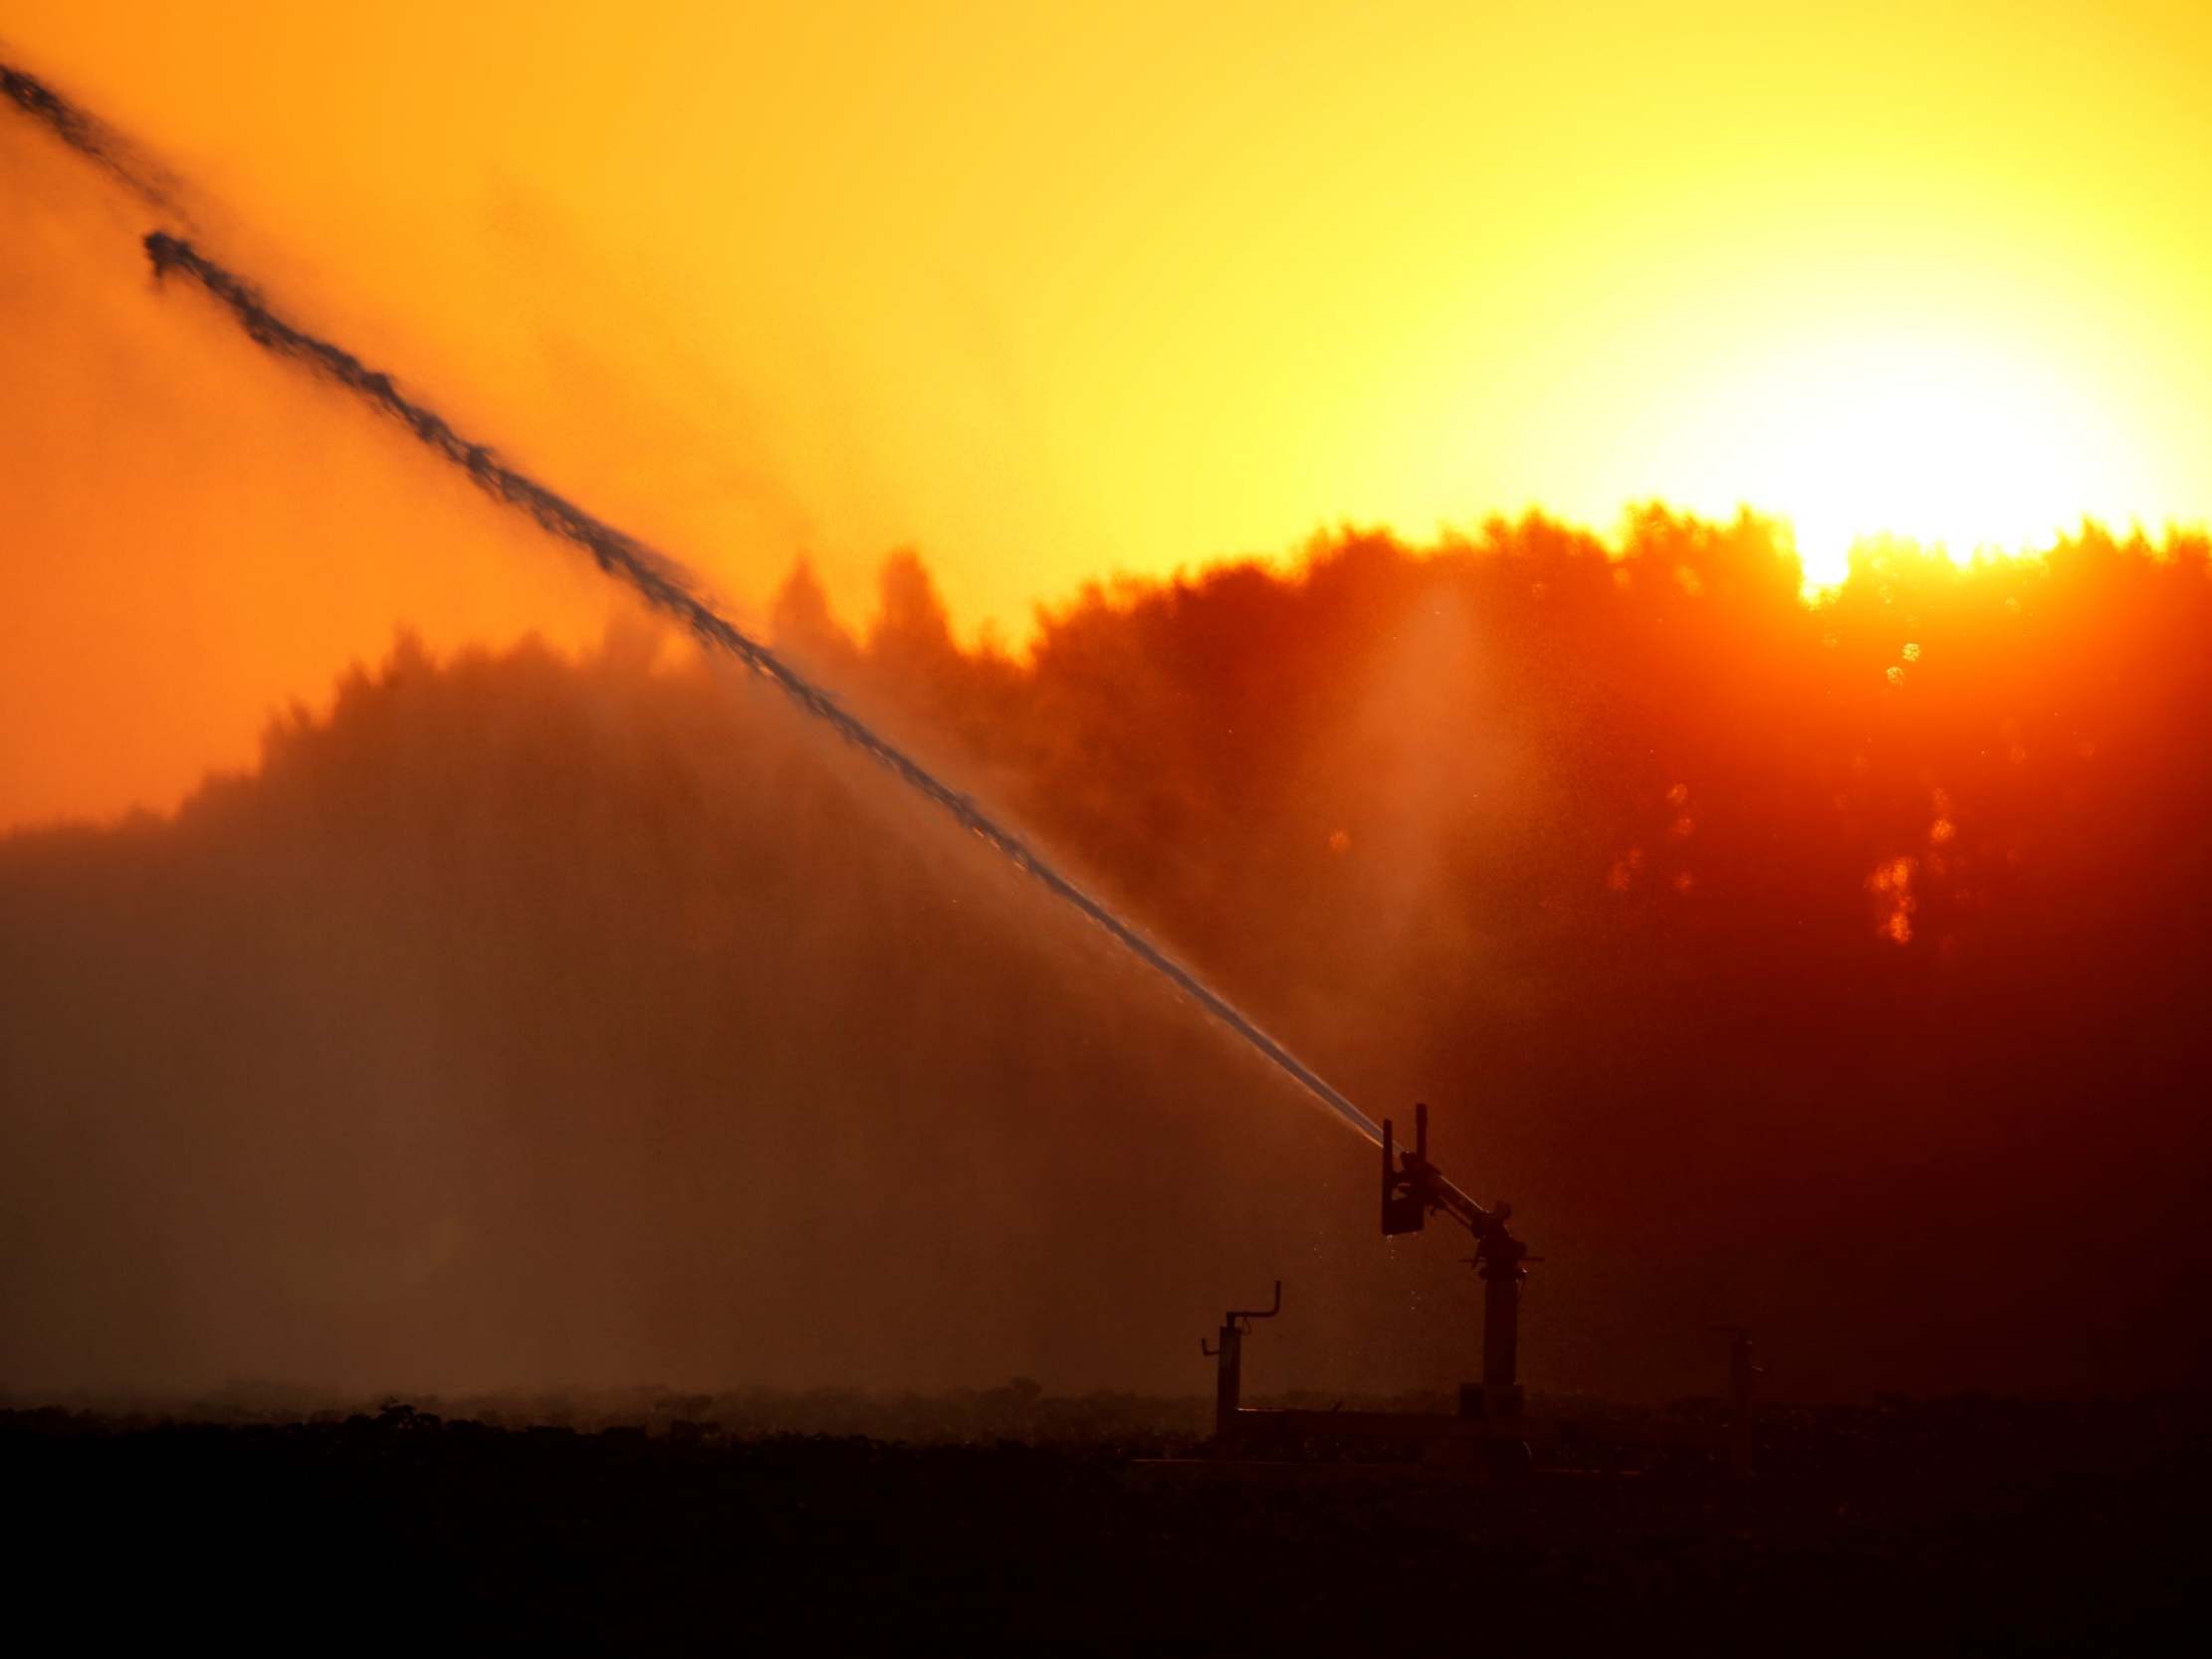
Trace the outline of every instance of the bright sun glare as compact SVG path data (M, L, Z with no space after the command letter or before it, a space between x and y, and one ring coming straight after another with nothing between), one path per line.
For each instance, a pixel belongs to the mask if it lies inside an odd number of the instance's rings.
M1734 388L1723 441L1743 459L1748 496L1791 520L1809 587L1842 581L1854 542L1881 534L1940 547L1962 562L1981 549L2014 552L2042 544L2091 514L2128 500L2135 470L2095 407L2061 378L2032 361L1965 338L1896 335L1837 337L1789 358L1762 364Z

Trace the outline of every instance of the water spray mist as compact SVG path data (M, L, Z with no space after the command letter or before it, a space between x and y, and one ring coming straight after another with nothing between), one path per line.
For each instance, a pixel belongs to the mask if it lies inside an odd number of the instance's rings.
M839 705L773 650L738 627L701 597L699 583L683 567L499 459L492 448L464 437L439 413L402 392L390 374L370 367L348 350L301 329L272 311L255 287L177 236L157 230L143 240L157 277L182 274L202 286L261 346L307 365L398 422L500 504L526 514L544 529L586 550L599 566L714 651L734 658L777 687L803 714L831 727L1106 933L1253 1048L1344 1123L1378 1144L1383 1133L1374 1121L1209 985L1041 858L1027 843ZM67 143L158 207L172 207L173 190L137 160L112 129L27 74L0 63L0 92Z
M711 649L736 659L776 687L807 716L831 727L1105 932L1261 1054L1345 1123L1379 1145L1382 1130L1373 1120L1195 974L1045 861L1026 842L847 711L764 643L750 636L699 596L697 580L673 561L500 460L491 448L461 436L439 413L402 392L388 373L370 368L349 351L301 329L274 312L252 286L181 239L156 230L143 240L157 276L187 275L219 302L258 344L309 366L399 422L501 504L527 514L543 528L587 550L604 572L622 581Z

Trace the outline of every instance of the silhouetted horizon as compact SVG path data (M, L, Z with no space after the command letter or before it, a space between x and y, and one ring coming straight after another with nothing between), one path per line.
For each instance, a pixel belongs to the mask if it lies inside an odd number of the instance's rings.
M1300 565L1102 587L1047 616L1026 658L957 645L918 558L891 562L882 614L855 635L797 572L774 610L776 642L1046 845L1383 1116L1431 1101L1444 1164L1480 1197L1510 1197L1537 1252L1522 1352L1531 1386L1665 1394L1706 1380L1712 1323L1752 1324L1788 1390L2130 1389L2203 1379L2195 1306L2212 1252L2188 1222L2206 1151L2193 1094L2205 1043L2187 1010L2212 973L2194 918L2212 880L2197 833L2212 769L2193 734L2212 633L2204 543L2069 539L2043 559L1970 567L1891 549L1812 606L1763 525L1645 513L1621 548L1539 518L1422 550L1373 534L1331 539ZM279 719L254 774L209 781L174 818L13 833L0 843L10 1144L23 1242L3 1280L10 1378L149 1383L248 1375L436 1386L617 1381L950 1387L1033 1374L1054 1388L1188 1385L1190 1337L1276 1276L1292 1300L1255 1386L1439 1386L1472 1367L1474 1287L1442 1246L1377 1244L1367 1155L995 865L755 693L662 646L642 622L574 661L538 646L432 660L411 644L344 681L330 713Z

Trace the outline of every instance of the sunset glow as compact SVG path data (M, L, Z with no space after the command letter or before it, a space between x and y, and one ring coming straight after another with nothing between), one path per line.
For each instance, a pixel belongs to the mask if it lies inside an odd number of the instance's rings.
M2197 1603L2210 1452L2212 859L2212 10L2201 0L3 0L0 94L0 1442L38 1539L17 1574L58 1611L217 1609L229 1633L354 1631L631 1651L724 1647L789 1626L825 1650L1395 1652L1484 1641L1537 1653L2139 1650Z
M212 25L191 9L101 0L22 0L0 46L118 122L191 181L214 246L325 325L365 342L596 509L696 561L734 601L760 606L802 553L843 615L864 619L885 554L917 547L967 639L989 624L1016 647L1086 580L1291 552L1324 526L1385 523L1415 538L1536 509L1613 535L1632 505L1655 501L1725 521L1742 507L1793 523L1809 584L1835 580L1860 535L2022 548L2092 516L2118 530L2203 522L2212 440L2212 196L2197 187L2210 24L2192 7L2057 5L1787 8L1725 0L1662 7L1264 6L519 5L393 0L368 30L342 12L249 0ZM413 624L432 642L597 635L607 601L496 550L504 537L371 431L154 304L131 253L141 217L11 127L4 308L14 358L0 464L18 532L64 552L41 574L7 568L5 694L75 707L70 735L8 733L0 821L172 802L207 766L245 764L264 720ZM159 695L153 715L104 706L98 672L118 651ZM182 636L147 632L154 594L225 642L219 668ZM111 582L120 546L159 524L164 555Z
M2016 355L1968 338L1898 333L1814 341L1721 388L1698 438L1770 485L1762 498L1785 504L1809 587L1843 580L1851 547L1862 539L1892 537L1943 548L1955 559L2041 548L2088 517L2115 515L2124 530L2126 502L2143 499L2145 480L2116 423L2029 351Z

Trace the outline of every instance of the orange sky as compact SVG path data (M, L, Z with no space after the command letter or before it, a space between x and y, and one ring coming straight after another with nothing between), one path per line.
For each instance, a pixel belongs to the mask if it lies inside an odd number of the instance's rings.
M0 51L136 134L205 190L204 239L309 320L383 362L586 505L697 563L741 606L758 605L802 548L852 614L889 546L918 543L967 628L994 618L1018 638L1031 605L1093 575L1288 549L1321 523L1387 520L1413 535L1531 505L1604 526L1641 497L1724 515L1741 502L1794 518L1811 572L1832 575L1856 531L2021 542L2077 516L2203 522L2212 365L2211 18L2195 5L1267 5L453 4L173 6L13 0ZM148 216L11 112L0 124L0 319L9 341L0 408L0 823L171 803L206 766L245 764L262 721L413 622L440 647L537 628L587 638L609 612L593 576L500 518L364 417L243 345L185 293L155 294L134 247Z

